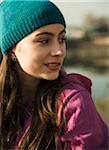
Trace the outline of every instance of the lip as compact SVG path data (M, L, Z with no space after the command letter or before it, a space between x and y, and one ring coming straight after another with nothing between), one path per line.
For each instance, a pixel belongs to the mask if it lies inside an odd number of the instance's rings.
M46 66L48 70L55 71L56 71L60 70L61 64L60 62L49 62L51 63L46 63L45 66Z

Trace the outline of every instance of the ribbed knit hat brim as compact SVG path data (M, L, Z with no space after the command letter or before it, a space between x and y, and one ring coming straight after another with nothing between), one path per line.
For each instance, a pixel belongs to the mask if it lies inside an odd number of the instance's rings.
M63 16L59 9L52 3L50 1L46 0L42 1L43 0L38 0L30 1L24 0L26 1L11 1L3 2L0 7L0 18L1 22L0 29L0 45L2 53L5 53L21 40L26 36L34 31L39 28L46 25L51 24L59 23L64 25L65 27L65 21Z

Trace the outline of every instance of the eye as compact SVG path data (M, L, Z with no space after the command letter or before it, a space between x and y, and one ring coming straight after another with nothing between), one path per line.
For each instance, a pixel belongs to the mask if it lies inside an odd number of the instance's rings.
M44 44L42 45L49 43L49 39L45 39L37 41L39 44Z
M65 43L66 41L66 37L64 36L65 37L61 37L58 39L59 43Z

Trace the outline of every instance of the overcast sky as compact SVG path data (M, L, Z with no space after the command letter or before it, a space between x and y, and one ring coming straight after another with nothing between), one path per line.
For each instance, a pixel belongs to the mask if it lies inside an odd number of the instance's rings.
M96 17L104 16L108 16L109 18L109 0L50 0L53 2L60 8L65 17L66 21L68 25L75 25L79 26L83 24L84 16L87 14L91 14L95 16Z

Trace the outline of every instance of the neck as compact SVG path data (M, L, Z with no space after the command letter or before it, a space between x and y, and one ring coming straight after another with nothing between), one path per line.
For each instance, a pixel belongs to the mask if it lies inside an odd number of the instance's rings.
M39 84L40 83L40 79L38 79L24 72L20 67L21 66L16 67L18 68L18 74L20 81L22 93L23 100L24 99L34 98Z

